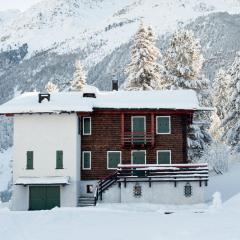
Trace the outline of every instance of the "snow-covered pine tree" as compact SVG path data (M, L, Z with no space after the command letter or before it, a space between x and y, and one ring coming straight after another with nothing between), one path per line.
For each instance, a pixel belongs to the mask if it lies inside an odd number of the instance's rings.
M126 73L128 77L126 81L122 87L126 90L145 90L160 89L164 88L164 84L162 76L161 77L162 67L156 61L162 57L159 50L155 45L155 37L152 28L148 27L143 24L141 24L137 32L134 37L134 43L132 48L131 57L131 63L127 66Z
M224 117L223 124L224 133L223 134L223 140L235 150L239 152L240 152L240 52L238 52L232 65L228 72L231 77L230 87L229 92L229 100L227 105L226 106L226 116Z
M86 78L85 73L82 66L80 61L78 59L75 64L75 68L76 68L71 86L71 90L74 91L81 91L84 87L86 84Z
M215 111L212 114L211 119L211 123L210 132L213 137L216 141L221 141L223 132L222 123L223 120L226 115L226 109L229 97L229 89L231 78L229 74L221 68L216 75L216 76L213 82L213 95L212 93L213 106L215 107Z
M217 114L218 116L221 120L224 119L224 118L226 114L226 108L228 101L230 93L229 90L230 92L229 86L230 88L231 77L227 72L222 69L220 69L217 74L215 80L214 78L213 87L213 104L217 111Z
M187 89L193 89L198 90L203 88L203 86L208 84L208 80L201 77L202 68L204 60L203 56L201 52L201 47L199 41L194 37L194 33L192 31L184 30L178 30L173 36L170 43L170 46L165 54L164 54L163 58L168 77L169 77L168 81L171 82L172 89L180 89L178 88Z
M210 101L209 82L202 74L202 68L204 60L201 51L201 47L199 42L194 36L193 31L183 30L178 30L173 36L171 40L169 49L165 53L163 58L165 66L166 72L166 77L171 86L171 89L192 89L197 92L198 98L200 105L205 106L210 106ZM211 141L211 137L208 131L208 125L207 125L210 121L210 113L205 113L199 112L194 115L193 124L189 127L188 132L188 156L189 160L193 161L197 161L201 156L203 152L206 147Z
M48 82L45 87L45 90L49 93L58 92L59 90L59 89L57 85L52 83L53 82Z

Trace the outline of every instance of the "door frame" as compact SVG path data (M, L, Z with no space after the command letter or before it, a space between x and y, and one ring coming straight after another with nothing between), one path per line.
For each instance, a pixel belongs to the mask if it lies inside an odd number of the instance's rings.
M143 118L144 120L144 132L146 132L146 116L131 116L131 132L133 132L133 119L136 118Z
M145 163L144 163L146 166L146 150L132 150L131 153L131 164L133 164L133 153L136 152L144 152L145 154L144 153L145 157ZM137 165L137 164L136 163L136 165ZM140 165L140 164L139 163L139 165Z

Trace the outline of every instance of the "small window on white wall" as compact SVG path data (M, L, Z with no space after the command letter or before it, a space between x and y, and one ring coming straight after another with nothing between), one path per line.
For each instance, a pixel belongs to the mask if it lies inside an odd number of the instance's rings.
M93 185L87 185L86 187L87 191L85 192L89 193L93 193L93 188L94 190Z
M83 167L81 168L84 170L90 170L91 168L91 152L89 151L83 151L82 156L82 163Z

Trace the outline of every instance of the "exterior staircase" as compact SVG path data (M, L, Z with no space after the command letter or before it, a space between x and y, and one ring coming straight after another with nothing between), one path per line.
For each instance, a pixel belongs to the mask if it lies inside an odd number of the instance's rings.
M91 197L79 197L78 200L78 207L84 207L95 206L96 204L96 198L93 196L89 196Z
M103 193L116 184L117 180L117 172L114 172L116 173L110 175L104 179L99 181L95 192L93 196L80 196L78 199L78 207L83 207L96 206L97 202L99 199L99 197L101 201Z
M101 201L102 199L103 193L114 185L116 184L118 177L118 175L117 170L116 172L110 175L104 179L99 181L98 186L98 199L99 197Z

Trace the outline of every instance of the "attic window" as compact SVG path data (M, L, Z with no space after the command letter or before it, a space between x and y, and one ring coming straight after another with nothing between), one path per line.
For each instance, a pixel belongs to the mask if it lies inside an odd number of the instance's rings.
M83 93L83 97L88 98L96 98L96 94L94 93Z
M39 97L39 98L38 102L41 103L44 99L48 99L46 100L50 101L50 94L41 94L40 92Z

